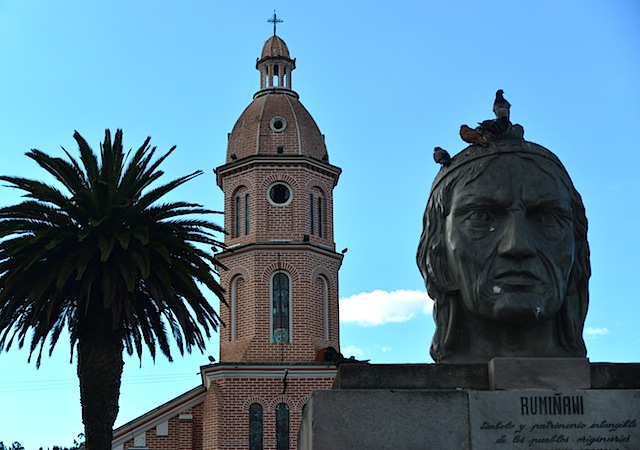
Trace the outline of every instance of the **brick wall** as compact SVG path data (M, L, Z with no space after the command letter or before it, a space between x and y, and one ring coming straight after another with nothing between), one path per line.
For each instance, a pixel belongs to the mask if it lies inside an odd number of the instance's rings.
M159 426L153 427L145 432L144 445L148 448L154 450L203 450L203 437L202 433L203 425L203 409L204 403L185 410L168 420L168 433L161 433L165 428L164 424ZM123 450L127 450L134 446L134 439L131 439L123 444Z
M276 446L275 428L275 410L278 403L285 403L289 406L290 420L290 450L296 450L296 439L300 424L303 408L313 390L330 388L333 382L333 373L317 377L297 376L295 369L291 368L287 378L286 392L284 389L283 376L284 367L279 369L277 376L267 377L263 375L242 377L230 377L213 381L204 403L205 416L219 415L219 431L211 430L204 440L204 449L247 449L249 440L249 408L252 403L259 403L263 409L263 442L265 450Z

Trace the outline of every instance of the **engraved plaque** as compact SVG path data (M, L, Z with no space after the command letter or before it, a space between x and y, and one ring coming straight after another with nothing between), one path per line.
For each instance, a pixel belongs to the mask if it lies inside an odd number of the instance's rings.
M481 391L469 391L471 448L475 450L497 449L576 450L627 450L640 449L640 390L590 390L568 389L557 390L537 389L535 390Z

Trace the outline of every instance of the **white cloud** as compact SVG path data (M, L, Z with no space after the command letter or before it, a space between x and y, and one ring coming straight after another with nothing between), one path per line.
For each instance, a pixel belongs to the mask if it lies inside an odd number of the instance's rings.
M609 330L605 327L596 328L594 327L588 327L584 329L584 336L588 338L593 338L608 334Z
M432 314L433 302L424 291L397 290L390 292L377 290L369 293L364 292L340 300L340 321L344 323L354 323L361 326L375 326L393 322L405 322L411 320L418 314Z
M364 357L364 353L362 349L359 348L354 345L349 345L349 346L342 348L341 347L341 352L346 358L353 356L358 359L362 359Z

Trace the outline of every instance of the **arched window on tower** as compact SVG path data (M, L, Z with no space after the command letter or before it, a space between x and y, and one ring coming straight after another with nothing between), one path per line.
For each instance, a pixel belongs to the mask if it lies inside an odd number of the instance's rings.
M244 279L240 275L233 278L231 285L231 293L230 316L230 340L232 341L236 340L237 336L238 312L238 302L241 297L242 288Z
M285 403L279 403L276 407L276 450L290 450L289 425L289 406Z
M322 238L324 234L324 208L323 193L315 187L310 195L309 213L310 211L310 235L317 235Z
M245 235L248 235L250 230L249 223L250 203L249 201L250 197L248 193L245 196L245 205L244 218L245 224L244 222L245 230Z
M322 291L323 305L323 321L324 335L324 339L328 341L330 333L329 332L329 312L328 289L328 285L327 280L323 277L318 277L321 287Z
M239 194L235 197L234 220L234 236L239 238L240 234L240 230L241 216L240 212L241 204L241 198Z
M263 407L258 403L252 403L249 408L249 450L263 450Z
M272 341L275 343L287 343L291 342L290 335L290 279L287 273L283 272L276 272L272 279Z
M280 80L279 67L278 65L274 65L273 69L274 75L274 86L280 86Z
M323 203L322 198L320 195L317 200L318 212L318 235L319 237L323 237L323 229L324 225L323 218Z
M250 197L246 187L241 187L236 191L234 199L233 220L233 237L241 237L244 227L244 233L245 235L249 234L249 223L250 201Z
M314 235L315 227L315 219L314 199L314 195L312 192L310 195L310 234Z

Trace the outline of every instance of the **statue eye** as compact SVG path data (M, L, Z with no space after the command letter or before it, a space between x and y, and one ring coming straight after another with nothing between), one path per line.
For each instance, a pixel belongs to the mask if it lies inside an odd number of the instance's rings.
M559 223L559 218L557 214L553 211L537 211L532 215L532 219L533 223L541 226L548 227L557 226Z
M548 226L553 225L555 222L555 217L551 214L537 214L533 217L533 221L538 224Z
M477 238L484 236L496 230L499 219L499 213L492 209L486 208L476 209L471 211L465 216L464 221L466 224L466 228L470 234L470 236L474 236Z
M494 212L488 209L479 209L473 211L467 216L467 220L469 220L472 224L477 225L487 225L495 222L496 217Z
M563 211L553 210L539 210L531 213L529 217L530 223L547 239L556 243L565 237L571 228L571 219L564 214Z

